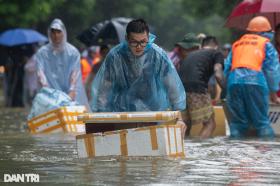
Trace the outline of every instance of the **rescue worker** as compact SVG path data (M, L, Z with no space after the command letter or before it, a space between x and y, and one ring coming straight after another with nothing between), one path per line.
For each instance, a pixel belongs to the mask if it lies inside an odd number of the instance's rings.
M232 50L229 54L225 62L224 74L227 79L227 105L231 116L230 121L230 129L231 137L245 137L251 124L256 130L256 135L259 137L273 137L274 133L268 116L269 102L269 93L272 102L280 103L280 101L276 94L277 90L279 89L280 75L280 69L277 52L268 38L264 37L269 32L272 30L269 21L264 16L257 16L250 20L246 30L249 32L244 35L232 45Z
M111 47L109 44L104 44L100 46L99 58L99 62L97 64L93 65L89 74L86 80L85 86L87 95L89 101L90 103L91 97L91 86L94 79L94 77L95 77L103 62Z
M87 50L87 54L86 56L81 58L81 68L82 78L83 84L85 84L90 73L93 67L93 66L97 65L100 61L100 55L97 46L92 46Z

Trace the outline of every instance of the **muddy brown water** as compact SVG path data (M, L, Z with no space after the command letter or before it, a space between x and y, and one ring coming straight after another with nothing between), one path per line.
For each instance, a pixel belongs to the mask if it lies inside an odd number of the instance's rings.
M217 137L205 140L201 140L194 138L185 140L185 150L186 158L182 159L154 158L136 159L137 158L127 159L106 158L90 159L79 159L77 155L75 136L67 134L41 135L31 135L28 131L25 124L26 120L27 111L23 109L12 109L0 108L0 185L112 185L247 185L280 185L280 138L269 140L248 139L244 140L231 140L226 137ZM4 174L38 174L40 178L40 183L4 183Z

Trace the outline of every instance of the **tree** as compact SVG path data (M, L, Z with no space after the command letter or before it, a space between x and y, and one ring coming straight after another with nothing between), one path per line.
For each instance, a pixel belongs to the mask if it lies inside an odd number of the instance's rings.
M10 28L19 27L29 27L36 28L38 22L47 20L48 16L51 14L54 7L63 3L63 1L61 0L53 0L43 1L31 0L27 1L15 0L0 0L1 5L0 8L0 16L1 18L0 31L3 31Z
M191 32L199 33L202 32L208 34L215 35L221 42L228 42L232 40L232 32L228 29L224 28L224 24L227 17L230 13L232 9L240 0L234 0L230 1L226 0L197 1L183 0L160 0L156 1L146 0L117 0L119 1L111 0L43 0L45 1L33 0L26 1L20 0L0 0L0 14L1 18L0 31L13 27L30 27L36 29L45 34L50 22L55 18L61 18L66 25L68 36L68 40L75 45L79 47L84 45L76 40L76 36L84 30L99 22L115 17L119 17L144 18L151 26L153 31L157 36L157 43L167 49L171 49L175 43L183 38L184 34Z

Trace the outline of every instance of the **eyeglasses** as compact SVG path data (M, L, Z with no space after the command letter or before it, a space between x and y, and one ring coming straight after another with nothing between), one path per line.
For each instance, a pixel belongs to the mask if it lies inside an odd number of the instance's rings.
M148 42L144 41L129 41L130 46L135 47L142 46L140 47L145 47L146 46Z

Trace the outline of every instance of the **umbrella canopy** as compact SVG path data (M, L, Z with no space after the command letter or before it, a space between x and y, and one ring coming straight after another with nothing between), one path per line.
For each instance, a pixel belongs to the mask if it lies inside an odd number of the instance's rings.
M35 43L38 42L45 42L49 39L43 35L35 30L30 29L16 28L18 29L13 29L5 31L5 32L0 35L0 44L5 46L9 46L9 47L18 45Z
M106 20L102 22L96 24L90 28L84 31L76 37L79 39L79 40L88 46L94 45L111 44L115 45L124 40L125 40L125 32L127 24L132 20L131 18L119 17L115 18L110 19L112 20Z
M273 29L279 22L280 24L280 0L244 0L236 6L233 10L228 18L226 23L226 27L232 28L236 28L241 30L245 30L246 29L249 22L253 17L258 16L264 16L268 18Z

